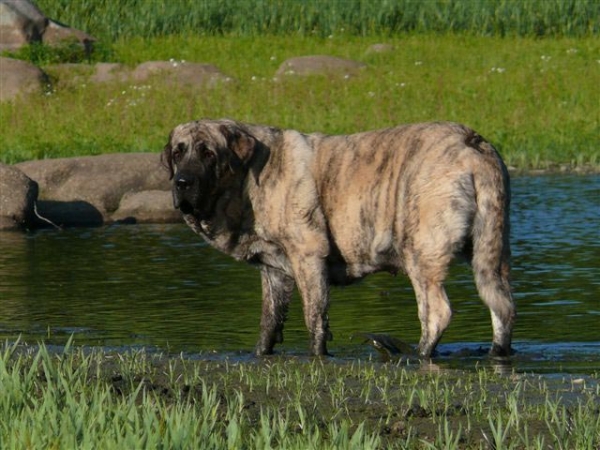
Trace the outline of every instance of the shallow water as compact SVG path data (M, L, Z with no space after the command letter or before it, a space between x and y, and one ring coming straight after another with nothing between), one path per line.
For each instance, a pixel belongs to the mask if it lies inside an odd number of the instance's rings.
M44 230L29 234L0 232L0 339L14 341L20 334L25 342L63 345L72 334L76 344L121 349L142 347L165 352L182 352L203 357L248 357L257 338L260 313L260 283L258 270L212 250L183 225L126 225L90 229ZM522 371L595 373L600 370L600 175L580 176L514 177L513 181L512 225L513 283L519 316L514 336L514 366ZM335 339L328 348L339 358L377 358L377 351L351 336L357 332L387 333L412 344L419 341L419 325L413 291L406 277L376 274L353 286L333 289L330 319ZM486 361L479 349L487 350L491 336L490 315L477 296L468 265L454 267L446 286L456 314L439 347L442 365L468 367ZM285 343L277 348L280 353L306 355L308 341L297 295L286 326Z

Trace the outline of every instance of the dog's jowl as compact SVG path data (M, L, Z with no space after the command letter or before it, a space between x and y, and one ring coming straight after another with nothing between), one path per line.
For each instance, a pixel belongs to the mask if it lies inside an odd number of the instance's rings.
M473 130L456 123L423 123L341 136L329 136L240 123L230 120L200 120L175 127L161 157L172 175L174 206L180 209L187 224L213 246L235 258L257 264L261 268L263 299L260 337L255 352L260 355L272 353L275 344L283 341L283 328L292 291L297 287L302 297L305 322L309 332L311 354L327 354L326 342L331 339L328 320L329 285L346 284L376 271L403 272L409 276L416 294L421 330L419 354L430 357L451 319L452 310L443 285L450 262L457 256L470 261L479 295L490 311L493 334L492 355L509 355L515 312L509 281L509 212L510 192L508 171L495 149Z

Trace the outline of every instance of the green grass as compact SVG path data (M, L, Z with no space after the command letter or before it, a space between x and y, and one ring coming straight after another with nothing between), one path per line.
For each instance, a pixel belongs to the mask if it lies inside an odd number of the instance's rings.
M231 35L239 36L276 35L314 35L324 37L342 32L356 36L393 35L401 33L466 33L479 36L589 36L600 32L600 3L593 0L470 0L466 1L432 0L422 1L404 0L212 0L76 0L38 0L37 4L46 14L103 39L142 37L146 38L174 34Z
M182 86L175 89L161 85L160 80L142 85L122 84L96 85L64 76L57 79L54 92L0 105L0 160L9 163L30 159L132 151L161 151L169 132L176 124L202 117L230 117L240 120L298 129L308 132L348 133L409 122L437 120L457 121L472 126L496 145L508 163L520 169L600 166L598 105L600 78L600 41L597 37L548 39L487 37L425 34L390 38L335 35L329 38L273 36L236 37L173 35L149 39L139 38L122 39L111 45L113 59L132 66L147 60L181 60L212 63L236 80L211 89L191 90ZM273 79L276 69L288 57L308 54L326 54L364 61L369 66L363 73L350 79L323 77ZM376 55L366 54L368 46L379 41L395 45L395 52ZM47 66L48 73L58 76L56 71Z
M202 448L373 449L377 448L440 449L476 448L595 449L600 445L599 383L597 375L583 379L547 379L535 376L495 373L492 366L472 372L440 371L434 366L411 366L360 361L345 363L319 359L305 360L270 358L248 362L208 361L153 355L138 351L112 355L101 350L76 348L70 343L56 355L43 346L38 349L16 344L5 344L0 355L0 448Z

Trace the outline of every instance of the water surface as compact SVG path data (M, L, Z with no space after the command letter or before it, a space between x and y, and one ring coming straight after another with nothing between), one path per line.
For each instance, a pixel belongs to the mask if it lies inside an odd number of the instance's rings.
M14 341L20 334L27 343L42 341L60 346L73 334L76 344L122 349L143 347L168 352L184 352L194 355L249 355L257 338L260 313L260 283L258 270L214 251L184 225L119 225L91 229L43 230L32 233L0 233L0 339ZM513 181L512 226L513 282L519 315L514 337L515 363L522 370L593 373L600 370L600 175L578 176L515 177ZM333 289L330 316L334 338L329 350L341 358L376 357L376 351L350 336L357 332L387 333L413 344L419 340L419 325L413 291L406 277L376 274L353 286ZM477 296L469 266L454 266L446 286L454 309L454 319L438 348L449 365L480 361L479 348L488 349L491 338L490 315ZM309 345L297 295L295 295L285 333L285 343L277 348L279 352L304 355Z

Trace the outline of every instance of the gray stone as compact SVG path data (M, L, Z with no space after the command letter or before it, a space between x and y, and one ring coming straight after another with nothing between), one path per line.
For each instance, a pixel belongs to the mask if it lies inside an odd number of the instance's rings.
M125 81L127 77L128 72L126 68L123 64L115 63L97 63L95 66L95 70L93 74L90 78L90 81L99 83L117 81Z
M64 25L53 20L49 20L43 36L43 43L47 45L59 45L66 42L74 42L80 44L87 54L90 54L93 50L93 45L96 39L90 35L84 32Z
M327 75L350 76L356 75L367 66L363 63L352 60L330 56L320 55L296 57L283 61L276 73L276 77L291 75L305 76L310 75Z
M36 66L24 61L8 58L0 57L0 101L5 101L12 100L21 95L36 92L42 92L49 84L49 80L46 74Z
M371 45L366 52L368 55L373 54L378 54L387 53L391 52L395 50L394 46L390 44L380 43L379 43Z
M174 208L172 196L170 191L158 190L147 190L149 191L131 192L126 193L121 200L118 210L111 216L111 221L116 221L142 223L165 223L182 222L182 216L180 212Z
M86 52L91 52L95 38L79 30L74 29L46 17L38 7L30 0L0 0L0 50L15 50L25 45L35 43L43 43L49 45L55 45L65 42L78 42Z
M11 50L15 50L27 44L42 41L42 37L49 21L37 7L30 0L0 0L0 51Z
M33 224L35 216L34 211L35 202L38 195L38 185L21 171L13 166L8 166L0 163L0 230L12 230L29 227Z
M220 82L228 82L233 80L220 71L216 66L208 64L168 61L151 61L142 63L132 70L121 64L115 63L98 63L94 65L82 64L58 64L45 67L49 74L57 78L60 84L69 85L89 82L98 83L108 83L112 82L151 86L157 81L170 87L181 88L202 88L211 87Z
M96 156L29 161L15 165L31 178L38 182L40 191L39 213L57 225L92 224L108 223L112 221L112 214L117 210L125 194L143 191L170 191L170 184L167 171L160 165L160 156L156 153L127 153L123 154L107 154Z
M220 71L216 66L209 64L196 63L176 61L171 61L150 61L142 63L135 68L131 74L131 80L137 82L146 82L150 81L155 77L159 77L163 82L177 86L185 85L202 87L211 86L219 82L228 82L233 80Z

